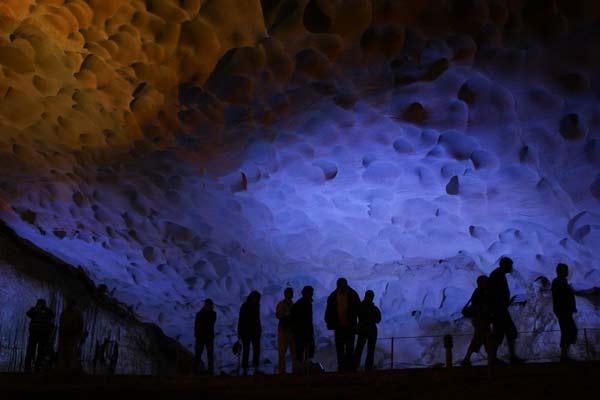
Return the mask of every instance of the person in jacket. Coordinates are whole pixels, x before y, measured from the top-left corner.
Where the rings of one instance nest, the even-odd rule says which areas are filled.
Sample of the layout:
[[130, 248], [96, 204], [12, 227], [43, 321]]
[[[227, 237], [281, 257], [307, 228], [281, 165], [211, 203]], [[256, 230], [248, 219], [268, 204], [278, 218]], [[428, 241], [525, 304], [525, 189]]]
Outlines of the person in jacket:
[[293, 335], [295, 343], [295, 355], [294, 370], [297, 371], [306, 366], [306, 362], [313, 357], [315, 344], [314, 339], [313, 312], [312, 304], [313, 302], [314, 288], [311, 286], [306, 286], [302, 289], [301, 298], [295, 302], [291, 309], [291, 322]]
[[577, 336], [577, 327], [573, 318], [573, 314], [577, 312], [575, 297], [573, 290], [567, 279], [569, 271], [569, 266], [563, 263], [559, 263], [556, 268], [557, 277], [553, 280], [552, 285], [553, 310], [558, 320], [561, 333], [560, 346], [561, 350], [561, 354], [560, 358], [561, 362], [569, 361], [568, 351], [570, 345], [575, 344]]
[[488, 288], [488, 276], [482, 275], [477, 278], [477, 286], [472, 294], [470, 301], [472, 312], [471, 320], [474, 330], [473, 336], [465, 356], [460, 365], [466, 366], [471, 365], [471, 357], [474, 352], [479, 352], [483, 345], [489, 358], [491, 353], [491, 319], [490, 302]]
[[242, 343], [242, 366], [244, 375], [247, 375], [249, 358], [250, 346], [252, 346], [253, 354], [253, 365], [255, 373], [259, 373], [260, 357], [260, 345], [262, 330], [260, 318], [260, 304], [261, 294], [254, 290], [248, 295], [247, 299], [240, 308], [238, 323], [238, 336]]
[[338, 278], [336, 288], [328, 297], [325, 315], [325, 321], [328, 329], [334, 331], [337, 360], [339, 371], [345, 371], [352, 370], [354, 366], [354, 347], [359, 305], [360, 305], [360, 299], [356, 291], [349, 286], [345, 278]]
[[360, 367], [360, 363], [364, 346], [367, 345], [367, 353], [365, 363], [365, 371], [371, 371], [373, 367], [375, 347], [377, 340], [377, 333], [378, 335], [377, 325], [381, 320], [381, 313], [379, 309], [374, 303], [374, 292], [368, 289], [365, 293], [364, 299], [360, 304], [358, 312], [358, 319], [357, 334], [358, 336], [356, 348], [356, 368]]
[[295, 345], [293, 337], [291, 318], [291, 310], [294, 303], [293, 300], [294, 291], [291, 287], [287, 287], [284, 291], [284, 298], [276, 305], [276, 317], [278, 320], [278, 328], [277, 332], [278, 340], [278, 372], [283, 375], [286, 371], [286, 355], [288, 348], [290, 351], [293, 363], [294, 362], [295, 356]]
[[58, 346], [57, 357], [57, 365], [58, 369], [65, 372], [76, 373], [82, 371], [81, 360], [81, 344], [84, 334], [84, 319], [82, 313], [74, 299], [68, 299], [65, 307], [60, 317]]
[[492, 321], [492, 358], [491, 356], [492, 363], [497, 363], [497, 351], [503, 340], [506, 336], [508, 346], [511, 364], [518, 364], [524, 361], [516, 356], [515, 348], [515, 344], [517, 336], [517, 330], [508, 309], [511, 303], [511, 297], [506, 275], [513, 272], [513, 260], [507, 257], [502, 257], [498, 266], [490, 275], [489, 280], [489, 290]]
[[199, 371], [202, 364], [202, 354], [206, 348], [207, 366], [207, 371], [210, 375], [214, 373], [214, 342], [215, 334], [214, 329], [217, 317], [212, 299], [208, 298], [207, 297], [201, 310], [196, 314], [194, 327], [195, 339], [195, 358], [196, 370]]

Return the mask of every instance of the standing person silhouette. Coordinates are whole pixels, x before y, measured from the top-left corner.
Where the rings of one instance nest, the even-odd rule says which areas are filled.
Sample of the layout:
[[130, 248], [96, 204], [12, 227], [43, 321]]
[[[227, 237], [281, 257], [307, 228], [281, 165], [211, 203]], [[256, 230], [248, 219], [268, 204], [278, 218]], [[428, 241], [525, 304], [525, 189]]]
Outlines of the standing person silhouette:
[[291, 311], [293, 304], [293, 297], [294, 293], [292, 287], [287, 287], [284, 291], [284, 299], [279, 302], [276, 307], [276, 318], [279, 320], [277, 333], [278, 341], [278, 372], [283, 375], [286, 371], [286, 356], [287, 350], [289, 347], [293, 364], [295, 357], [295, 344], [293, 339], [291, 315]]
[[84, 319], [82, 313], [74, 299], [68, 299], [65, 307], [60, 317], [58, 346], [57, 359], [57, 365], [58, 369], [64, 372], [75, 373], [81, 372], [82, 368], [81, 363], [81, 344], [84, 333]]
[[248, 295], [247, 299], [243, 304], [240, 309], [238, 324], [238, 336], [242, 343], [242, 366], [244, 375], [247, 375], [249, 358], [250, 346], [252, 346], [253, 354], [253, 365], [255, 374], [260, 373], [259, 369], [260, 363], [260, 344], [262, 329], [260, 318], [260, 304], [261, 294], [254, 290]]
[[48, 308], [44, 299], [38, 299], [36, 305], [27, 311], [26, 315], [30, 318], [29, 331], [29, 335], [25, 359], [25, 372], [31, 372], [33, 366], [36, 371], [40, 369], [42, 361], [49, 351], [52, 344], [50, 342], [54, 328], [54, 312]]
[[200, 371], [200, 367], [202, 364], [202, 354], [206, 348], [207, 358], [207, 372], [212, 375], [214, 372], [214, 336], [215, 338], [214, 328], [217, 316], [214, 310], [214, 304], [211, 298], [207, 298], [202, 309], [196, 314], [194, 327], [195, 339], [195, 367], [197, 371]]
[[492, 357], [491, 355], [492, 364], [499, 363], [497, 356], [497, 351], [503, 340], [506, 336], [508, 346], [511, 364], [519, 364], [524, 361], [516, 356], [515, 348], [515, 344], [517, 336], [517, 330], [508, 309], [511, 303], [511, 297], [506, 275], [513, 272], [513, 260], [507, 257], [503, 257], [500, 261], [499, 266], [491, 273], [488, 281], [489, 285], [490, 302], [492, 318]]
[[477, 278], [477, 285], [471, 297], [470, 301], [473, 312], [471, 320], [474, 329], [474, 333], [466, 354], [464, 358], [461, 362], [461, 365], [466, 366], [472, 365], [470, 359], [473, 353], [479, 352], [483, 345], [489, 358], [492, 353], [491, 344], [491, 314], [488, 283], [488, 276], [482, 275]]
[[295, 355], [294, 366], [295, 372], [303, 368], [307, 367], [306, 362], [313, 357], [315, 344], [314, 339], [313, 312], [312, 306], [314, 291], [313, 286], [305, 286], [302, 290], [302, 297], [292, 306], [291, 313], [291, 322], [296, 351]]
[[348, 371], [353, 369], [354, 365], [354, 346], [357, 323], [358, 311], [360, 299], [356, 291], [349, 286], [345, 278], [338, 278], [336, 288], [328, 297], [325, 315], [325, 321], [328, 329], [334, 331], [338, 368], [339, 371]]
[[358, 337], [355, 356], [356, 368], [360, 367], [360, 363], [364, 346], [367, 344], [367, 354], [365, 362], [365, 370], [370, 372], [373, 368], [374, 354], [378, 331], [377, 330], [377, 325], [381, 320], [381, 313], [379, 309], [374, 303], [374, 292], [368, 289], [365, 293], [364, 299], [360, 304], [358, 312], [358, 322], [357, 331]]
[[577, 312], [575, 297], [572, 288], [568, 282], [569, 266], [563, 263], [559, 263], [556, 268], [557, 277], [553, 280], [552, 284], [553, 310], [558, 320], [561, 333], [560, 345], [561, 351], [560, 361], [565, 362], [570, 361], [568, 354], [569, 346], [575, 344], [577, 336], [577, 327], [573, 318], [573, 314]]

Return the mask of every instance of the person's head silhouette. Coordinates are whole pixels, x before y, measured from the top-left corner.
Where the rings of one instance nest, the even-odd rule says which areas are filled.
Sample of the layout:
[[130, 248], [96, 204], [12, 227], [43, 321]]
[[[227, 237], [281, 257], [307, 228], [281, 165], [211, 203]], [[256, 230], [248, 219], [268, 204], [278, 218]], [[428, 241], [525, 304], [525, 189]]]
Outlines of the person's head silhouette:
[[206, 298], [204, 304], [204, 308], [206, 308], [208, 310], [213, 310], [214, 308], [214, 303], [212, 299], [208, 298]]
[[259, 291], [253, 290], [248, 296], [247, 300], [249, 304], [251, 304], [258, 305], [260, 302], [261, 295]]
[[302, 297], [312, 302], [314, 293], [314, 288], [311, 286], [305, 286], [302, 290]]
[[511, 258], [507, 257], [502, 257], [499, 264], [502, 269], [504, 273], [512, 273], [513, 271], [513, 261]]
[[294, 292], [292, 287], [286, 287], [284, 291], [284, 298], [287, 300], [292, 300], [293, 298]]
[[369, 303], [372, 303], [374, 299], [375, 294], [374, 293], [372, 290], [367, 290], [365, 293], [365, 295], [364, 300]]
[[568, 277], [569, 269], [568, 265], [564, 263], [559, 263], [556, 267], [556, 273], [559, 278], [564, 278], [566, 279]]
[[344, 293], [347, 291], [348, 287], [348, 283], [346, 279], [344, 278], [339, 278], [336, 283], [336, 287], [339, 292]]
[[38, 299], [36, 303], [36, 307], [46, 307], [46, 303], [45, 299]]

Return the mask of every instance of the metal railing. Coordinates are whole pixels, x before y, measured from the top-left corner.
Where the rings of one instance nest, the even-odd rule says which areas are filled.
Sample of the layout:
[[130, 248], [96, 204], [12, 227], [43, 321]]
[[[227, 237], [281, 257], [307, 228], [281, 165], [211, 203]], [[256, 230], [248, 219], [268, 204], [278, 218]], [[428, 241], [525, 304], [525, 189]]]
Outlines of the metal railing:
[[[379, 337], [376, 344], [375, 365], [376, 369], [426, 368], [440, 366], [450, 366], [459, 362], [469, 346], [473, 333], [456, 332], [457, 333], [410, 336], [397, 336]], [[551, 362], [560, 360], [560, 330], [534, 330], [520, 332], [516, 343], [518, 355], [528, 362]], [[578, 341], [571, 348], [570, 355], [574, 360], [589, 361], [600, 360], [600, 328], [579, 328]], [[114, 373], [141, 374], [151, 375], [156, 374], [156, 369], [149, 358], [138, 357], [140, 349], [125, 345], [120, 345], [118, 365]], [[0, 343], [0, 372], [23, 372], [25, 348], [18, 346], [4, 346]], [[106, 373], [95, 369], [92, 354], [84, 354], [81, 361], [85, 372], [92, 374], [101, 374]], [[240, 367], [235, 362], [216, 365], [216, 371], [235, 373]], [[474, 365], [487, 363], [487, 359], [481, 352], [475, 355]], [[499, 348], [498, 355], [501, 359], [504, 351], [503, 345]], [[277, 349], [264, 348], [270, 349], [276, 357]], [[272, 363], [273, 372], [276, 372], [276, 363]], [[215, 354], [215, 362], [219, 359], [219, 355]], [[447, 346], [449, 340], [452, 346]], [[317, 349], [317, 356], [321, 349]], [[269, 372], [268, 367], [264, 372]]]
[[[447, 364], [447, 353], [448, 346], [445, 341], [450, 340], [452, 344], [450, 347], [452, 363], [456, 363], [460, 361], [466, 352], [474, 333], [462, 333], [412, 336], [395, 336], [378, 338], [378, 347], [379, 353], [375, 363], [381, 369], [412, 368], [438, 366]], [[516, 344], [517, 355], [529, 362], [550, 362], [560, 360], [560, 330], [537, 330], [535, 331], [520, 331]], [[576, 360], [591, 361], [600, 359], [600, 328], [587, 328], [580, 328], [577, 343], [571, 346], [569, 356]], [[487, 357], [483, 357], [480, 352], [474, 364], [487, 362]], [[502, 358], [504, 344], [499, 347], [498, 357]], [[427, 348], [426, 354], [419, 353], [418, 349]], [[416, 342], [420, 346], [410, 346]], [[388, 344], [382, 346], [382, 342]]]

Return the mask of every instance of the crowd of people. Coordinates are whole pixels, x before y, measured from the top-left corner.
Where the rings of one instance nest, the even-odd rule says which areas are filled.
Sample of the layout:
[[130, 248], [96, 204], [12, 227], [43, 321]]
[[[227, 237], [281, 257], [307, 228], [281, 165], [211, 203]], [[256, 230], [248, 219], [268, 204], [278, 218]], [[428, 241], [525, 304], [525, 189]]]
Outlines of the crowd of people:
[[36, 305], [27, 311], [26, 317], [30, 318], [29, 333], [24, 364], [25, 372], [37, 371], [48, 368], [55, 363], [58, 370], [71, 373], [81, 371], [80, 351], [84, 333], [84, 318], [73, 299], [68, 299], [60, 316], [58, 334], [58, 348], [55, 354], [53, 350], [54, 339], [56, 333], [54, 312], [48, 307], [44, 299], [38, 299]]
[[[511, 365], [524, 362], [516, 354], [515, 345], [517, 330], [509, 312], [511, 297], [506, 275], [513, 272], [513, 260], [504, 256], [498, 266], [489, 276], [482, 275], [477, 278], [477, 286], [462, 313], [472, 321], [475, 332], [461, 365], [470, 365], [471, 356], [485, 347], [489, 364], [504, 364], [497, 356], [498, 348], [506, 337]], [[364, 365], [366, 371], [372, 370], [378, 333], [377, 326], [382, 320], [381, 312], [374, 302], [375, 294], [372, 290], [367, 290], [362, 301], [356, 291], [350, 287], [345, 278], [339, 278], [334, 291], [328, 296], [324, 318], [327, 328], [333, 332], [339, 371], [353, 371], [360, 367], [365, 346], [367, 350]], [[313, 319], [313, 305], [314, 287], [304, 286], [299, 299], [294, 302], [294, 290], [290, 287], [285, 288], [282, 299], [276, 306], [275, 317], [278, 321], [277, 333], [278, 351], [278, 373], [286, 373], [286, 356], [290, 354], [293, 372], [300, 372], [310, 367], [315, 351], [315, 343]], [[25, 359], [25, 371], [41, 370], [50, 361], [55, 333], [54, 314], [43, 299], [39, 299], [36, 305], [26, 313], [30, 319], [29, 334]], [[253, 289], [240, 308], [237, 329], [238, 341], [234, 347], [236, 351], [241, 351], [241, 366], [244, 374], [248, 373], [251, 349], [254, 373], [260, 373], [260, 361], [262, 328], [260, 313], [261, 294]], [[68, 300], [61, 314], [58, 330], [58, 349], [55, 360], [57, 369], [70, 372], [81, 371], [80, 355], [84, 332], [84, 322], [82, 314], [73, 300]], [[561, 263], [556, 266], [556, 277], [552, 283], [553, 310], [561, 330], [560, 348], [561, 361], [569, 361], [568, 348], [576, 342], [577, 328], [572, 315], [577, 311], [574, 293], [567, 279], [570, 267]], [[195, 338], [195, 369], [210, 374], [214, 373], [214, 344], [217, 315], [212, 299], [206, 299], [202, 308], [196, 315], [194, 328]], [[206, 352], [206, 365], [201, 359]]]
[[[462, 313], [472, 321], [474, 329], [473, 337], [461, 365], [466, 366], [471, 365], [471, 356], [485, 347], [489, 364], [506, 364], [497, 357], [498, 349], [506, 337], [510, 364], [519, 364], [524, 361], [516, 355], [515, 344], [518, 334], [510, 313], [511, 296], [506, 274], [513, 273], [513, 261], [507, 257], [500, 259], [499, 266], [488, 276], [484, 275], [477, 277], [477, 286]], [[373, 369], [374, 356], [377, 339], [377, 324], [381, 322], [381, 312], [374, 302], [375, 294], [372, 290], [367, 290], [362, 301], [356, 291], [349, 286], [346, 279], [338, 278], [335, 291], [328, 296], [324, 319], [328, 330], [333, 331], [338, 371], [351, 371], [360, 368], [365, 344], [367, 349], [364, 367], [366, 371]], [[314, 290], [310, 285], [302, 289], [301, 298], [294, 302], [294, 292], [292, 287], [285, 288], [282, 300], [276, 305], [275, 316], [278, 321], [277, 335], [278, 345], [278, 373], [286, 373], [286, 355], [290, 353], [293, 371], [301, 371], [309, 366], [308, 362], [314, 356], [315, 346], [312, 305]], [[560, 263], [556, 268], [557, 275], [552, 284], [553, 310], [558, 320], [561, 332], [560, 346], [561, 350], [561, 361], [569, 361], [568, 351], [570, 346], [576, 342], [577, 328], [573, 318], [576, 309], [574, 293], [568, 281], [568, 265]], [[260, 318], [260, 292], [252, 291], [240, 309], [238, 324], [238, 342], [235, 347], [242, 347], [241, 366], [244, 374], [248, 373], [250, 349], [255, 373], [259, 373], [262, 329]], [[212, 300], [207, 299], [203, 308], [196, 316], [196, 358], [198, 365], [202, 364], [202, 353], [206, 348], [208, 364], [206, 371], [211, 374], [214, 370], [213, 354], [214, 328], [216, 317]]]

